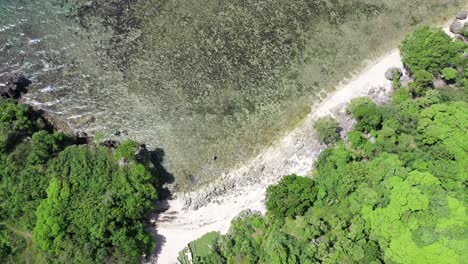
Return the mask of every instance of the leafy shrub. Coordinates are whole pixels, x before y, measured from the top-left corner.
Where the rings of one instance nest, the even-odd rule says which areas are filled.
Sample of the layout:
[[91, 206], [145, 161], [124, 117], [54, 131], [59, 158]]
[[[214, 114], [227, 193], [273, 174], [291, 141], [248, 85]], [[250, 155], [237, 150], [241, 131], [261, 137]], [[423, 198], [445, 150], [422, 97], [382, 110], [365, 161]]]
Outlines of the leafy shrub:
[[431, 88], [433, 80], [434, 80], [434, 75], [424, 70], [418, 70], [413, 74], [414, 82], [410, 83], [409, 86], [409, 90], [412, 94], [414, 96], [418, 96], [422, 95], [425, 91]]
[[37, 210], [37, 223], [34, 229], [34, 237], [40, 248], [48, 252], [60, 262], [60, 259], [73, 263], [102, 263], [112, 258], [121, 263], [134, 262], [138, 260], [143, 253], [149, 252], [153, 247], [153, 241], [151, 235], [145, 231], [142, 221], [152, 207], [153, 201], [157, 196], [153, 183], [152, 175], [143, 165], [134, 163], [121, 169], [113, 159], [111, 151], [103, 147], [71, 146], [59, 154], [58, 158], [51, 162], [49, 172], [53, 176], [47, 191], [47, 199], [41, 202]]
[[429, 27], [423, 27], [418, 29], [413, 33], [408, 35], [402, 43], [400, 47], [403, 63], [411, 74], [415, 73], [422, 70], [435, 74], [439, 72], [444, 68], [458, 63], [460, 58], [457, 45], [452, 40], [442, 29], [433, 29]]
[[276, 185], [270, 186], [267, 190], [267, 200], [266, 204], [269, 211], [277, 217], [293, 217], [303, 215], [315, 200], [316, 195], [314, 185], [315, 187], [315, 182], [309, 178], [294, 175], [290, 175], [285, 177]]
[[352, 147], [357, 148], [363, 147], [367, 140], [362, 134], [363, 133], [356, 131], [352, 130], [348, 132], [348, 139], [351, 144]]
[[442, 74], [447, 81], [454, 81], [457, 77], [457, 71], [455, 69], [451, 68], [445, 68], [442, 70]]
[[347, 109], [357, 121], [356, 130], [363, 132], [370, 132], [378, 128], [381, 124], [382, 120], [382, 116], [379, 108], [371, 99], [363, 97], [364, 98], [358, 98], [352, 101], [349, 105]]
[[317, 120], [314, 124], [314, 129], [316, 130], [318, 138], [321, 143], [330, 144], [332, 144], [340, 140], [340, 136], [338, 130], [338, 124], [336, 120], [330, 116], [326, 116], [328, 117], [323, 117]]

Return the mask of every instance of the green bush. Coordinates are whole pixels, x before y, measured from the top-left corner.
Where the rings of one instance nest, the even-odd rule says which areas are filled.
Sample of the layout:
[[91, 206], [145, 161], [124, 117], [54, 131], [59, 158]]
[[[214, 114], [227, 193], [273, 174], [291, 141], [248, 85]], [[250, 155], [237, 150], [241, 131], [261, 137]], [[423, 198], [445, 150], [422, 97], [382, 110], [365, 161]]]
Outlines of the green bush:
[[400, 51], [402, 56], [402, 60], [405, 66], [411, 74], [423, 70], [433, 74], [439, 73], [443, 68], [455, 65], [459, 62], [460, 59], [458, 47], [446, 33], [441, 29], [433, 29], [429, 27], [423, 27], [418, 29], [413, 33], [408, 35], [402, 43], [400, 47]]
[[112, 259], [122, 263], [135, 263], [143, 253], [148, 253], [154, 246], [152, 237], [144, 228], [143, 221], [157, 196], [153, 183], [152, 174], [141, 164], [133, 163], [126, 167], [120, 168], [113, 159], [111, 151], [103, 147], [71, 146], [59, 154], [58, 158], [51, 162], [49, 172], [53, 176], [47, 191], [47, 199], [41, 202], [37, 210], [37, 223], [34, 229], [34, 238], [40, 248], [48, 252], [59, 261], [66, 260], [71, 263], [102, 263]]
[[363, 147], [367, 140], [362, 134], [361, 132], [352, 130], [348, 132], [348, 139], [350, 143], [353, 148], [359, 148]]
[[304, 214], [308, 208], [312, 205], [315, 200], [316, 195], [314, 186], [316, 185], [313, 180], [309, 178], [293, 175], [282, 177], [282, 180], [276, 185], [270, 186], [267, 190], [267, 199], [266, 204], [269, 211], [277, 217], [296, 217]]
[[432, 84], [434, 79], [434, 75], [424, 70], [418, 70], [413, 74], [414, 82], [410, 83], [409, 86], [409, 90], [413, 96], [419, 96], [432, 87]]
[[442, 70], [442, 74], [447, 81], [454, 81], [457, 77], [457, 71], [455, 69], [451, 68], [445, 68]]
[[382, 116], [379, 108], [371, 99], [362, 97], [364, 98], [358, 98], [352, 101], [351, 102], [346, 110], [356, 119], [357, 123], [355, 128], [359, 131], [364, 132], [370, 132], [380, 127], [382, 120]]
[[326, 116], [328, 117], [323, 117], [319, 119], [315, 122], [313, 126], [317, 133], [317, 136], [320, 142], [329, 145], [327, 144], [332, 144], [340, 140], [339, 130], [338, 123], [335, 119], [330, 116]]

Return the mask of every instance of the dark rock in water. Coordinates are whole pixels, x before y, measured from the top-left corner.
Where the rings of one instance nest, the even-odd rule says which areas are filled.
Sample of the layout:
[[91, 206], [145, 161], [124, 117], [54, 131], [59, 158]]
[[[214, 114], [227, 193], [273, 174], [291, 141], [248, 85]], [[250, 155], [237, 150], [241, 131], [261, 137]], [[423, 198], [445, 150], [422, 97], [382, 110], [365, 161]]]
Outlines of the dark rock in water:
[[450, 31], [455, 34], [460, 34], [462, 32], [464, 25], [459, 21], [454, 21], [450, 26]]
[[391, 80], [393, 80], [395, 72], [396, 73], [398, 74], [398, 78], [400, 78], [403, 74], [403, 73], [401, 69], [396, 67], [391, 67], [393, 68], [389, 68], [385, 73], [385, 75], [386, 79]]
[[466, 19], [468, 15], [468, 11], [467, 10], [463, 10], [463, 11], [458, 12], [456, 16], [457, 19], [462, 20]]
[[27, 93], [27, 88], [32, 82], [23, 75], [19, 74], [15, 74], [9, 78], [5, 86], [0, 87], [0, 97], [5, 98], [9, 98], [16, 99], [20, 98], [22, 94]]
[[83, 131], [77, 131], [73, 134], [75, 134], [75, 140], [76, 144], [82, 145], [83, 144], [89, 144], [91, 140], [91, 139], [88, 135], [88, 134]]
[[101, 143], [101, 145], [109, 148], [113, 149], [117, 148], [120, 144], [120, 142], [113, 140], [105, 140], [105, 141]]
[[148, 160], [149, 156], [149, 151], [147, 149], [145, 144], [142, 144], [138, 146], [138, 150], [135, 152], [135, 156], [138, 161], [144, 162], [144, 161]]

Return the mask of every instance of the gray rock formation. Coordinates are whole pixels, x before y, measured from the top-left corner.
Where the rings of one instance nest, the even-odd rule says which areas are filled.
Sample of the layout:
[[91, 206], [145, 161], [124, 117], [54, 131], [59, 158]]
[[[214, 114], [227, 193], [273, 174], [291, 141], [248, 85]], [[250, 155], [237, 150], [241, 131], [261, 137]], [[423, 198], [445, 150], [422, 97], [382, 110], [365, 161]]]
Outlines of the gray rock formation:
[[16, 99], [20, 98], [22, 94], [27, 93], [27, 88], [32, 82], [23, 75], [21, 74], [14, 74], [8, 78], [6, 85], [2, 86], [0, 86], [0, 97], [5, 98], [9, 98]]
[[395, 72], [396, 73], [397, 73], [400, 79], [403, 74], [403, 73], [401, 69], [396, 67], [391, 67], [393, 68], [389, 68], [385, 73], [385, 75], [386, 79], [391, 80], [393, 80]]
[[401, 78], [401, 83], [402, 87], [403, 87], [407, 88], [409, 85], [409, 83], [413, 82], [413, 81], [410, 76], [406, 75]]
[[449, 28], [452, 33], [456, 34], [460, 34], [462, 31], [464, 26], [461, 22], [456, 20], [456, 21], [453, 22], [450, 26], [450, 28]]
[[458, 12], [456, 16], [457, 19], [462, 20], [466, 19], [468, 15], [468, 11], [467, 10], [463, 10], [463, 11]]
[[446, 81], [445, 83], [444, 79], [440, 78], [436, 78], [433, 83], [434, 88], [442, 88], [446, 86]]

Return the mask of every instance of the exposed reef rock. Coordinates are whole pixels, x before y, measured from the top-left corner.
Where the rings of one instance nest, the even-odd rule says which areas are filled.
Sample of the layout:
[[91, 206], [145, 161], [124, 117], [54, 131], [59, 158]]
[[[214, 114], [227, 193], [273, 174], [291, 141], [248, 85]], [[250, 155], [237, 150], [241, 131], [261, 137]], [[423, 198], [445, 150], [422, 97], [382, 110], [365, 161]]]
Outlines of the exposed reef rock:
[[22, 74], [15, 74], [11, 76], [10, 76], [4, 86], [0, 86], [0, 97], [2, 98], [6, 98], [19, 99], [22, 95], [23, 94], [28, 92], [27, 88], [32, 82]]
[[113, 140], [106, 140], [102, 142], [101, 145], [109, 148], [113, 149], [117, 148], [120, 144], [120, 142]]
[[397, 75], [398, 73], [398, 78], [402, 78], [400, 77], [404, 74], [403, 73], [401, 69], [396, 67], [391, 67], [393, 68], [389, 68], [385, 73], [385, 75], [386, 79], [391, 80], [393, 80], [395, 72]]
[[135, 156], [137, 160], [143, 162], [149, 159], [149, 152], [145, 144], [141, 144], [140, 146], [139, 144], [137, 151], [135, 152]]
[[456, 34], [460, 34], [462, 32], [464, 25], [459, 21], [454, 21], [450, 26], [450, 28], [449, 28], [452, 33]]
[[460, 20], [463, 20], [467, 18], [468, 14], [468, 10], [462, 10], [464, 11], [459, 11], [461, 12], [457, 13], [456, 18]]

